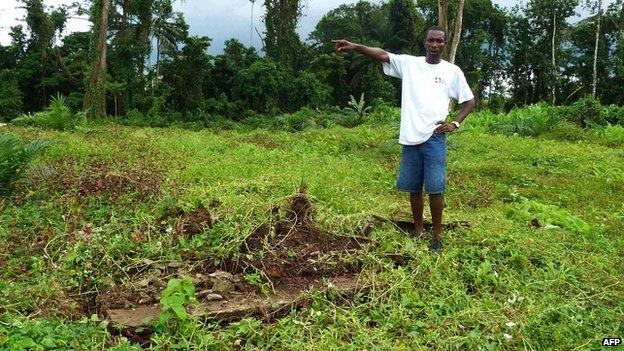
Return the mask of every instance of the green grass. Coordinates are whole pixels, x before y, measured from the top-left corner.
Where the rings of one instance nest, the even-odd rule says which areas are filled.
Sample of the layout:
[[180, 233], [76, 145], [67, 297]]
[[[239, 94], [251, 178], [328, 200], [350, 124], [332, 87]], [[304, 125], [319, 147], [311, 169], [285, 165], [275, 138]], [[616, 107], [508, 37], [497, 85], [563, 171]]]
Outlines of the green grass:
[[[316, 294], [311, 305], [270, 324], [251, 318], [223, 325], [186, 322], [169, 329], [162, 328], [152, 336], [152, 349], [243, 350], [396, 350], [445, 349], [456, 350], [574, 350], [599, 349], [601, 337], [624, 337], [623, 237], [624, 215], [624, 151], [592, 137], [571, 141], [487, 134], [475, 126], [449, 136], [448, 188], [444, 221], [467, 220], [471, 228], [444, 233], [445, 248], [441, 256], [429, 254], [426, 242], [415, 240], [384, 224], [371, 234], [380, 244], [364, 253], [361, 279], [372, 288], [346, 301]], [[109, 349], [120, 350], [140, 349], [129, 340], [107, 332], [106, 324], [75, 301], [93, 299], [110, 285], [127, 283], [126, 270], [147, 259], [158, 261], [214, 262], [235, 253], [240, 243], [258, 224], [263, 222], [274, 205], [282, 206], [304, 183], [313, 202], [317, 225], [335, 233], [352, 233], [373, 215], [409, 219], [407, 197], [393, 189], [401, 149], [396, 145], [397, 125], [364, 125], [351, 129], [336, 127], [299, 133], [227, 130], [142, 129], [114, 126], [97, 126], [89, 133], [43, 131], [34, 128], [6, 127], [5, 131], [29, 140], [44, 137], [57, 141], [17, 187], [13, 198], [0, 202], [0, 349]], [[216, 225], [200, 234], [175, 241], [170, 234], [159, 229], [159, 219], [170, 208], [192, 209], [202, 203], [220, 218]], [[400, 267], [389, 258], [390, 253], [414, 258]], [[538, 218], [541, 228], [531, 227], [531, 219]]]

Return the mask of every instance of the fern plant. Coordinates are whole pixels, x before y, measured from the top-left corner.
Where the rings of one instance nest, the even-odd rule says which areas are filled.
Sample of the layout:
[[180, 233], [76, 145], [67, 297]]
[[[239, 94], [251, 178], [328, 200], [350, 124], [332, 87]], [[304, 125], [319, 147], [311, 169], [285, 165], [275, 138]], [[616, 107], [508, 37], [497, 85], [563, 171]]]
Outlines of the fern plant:
[[52, 141], [44, 139], [37, 139], [25, 145], [19, 138], [11, 135], [0, 134], [0, 196], [4, 197], [10, 195], [13, 190], [15, 182], [19, 179], [32, 160], [52, 144]]

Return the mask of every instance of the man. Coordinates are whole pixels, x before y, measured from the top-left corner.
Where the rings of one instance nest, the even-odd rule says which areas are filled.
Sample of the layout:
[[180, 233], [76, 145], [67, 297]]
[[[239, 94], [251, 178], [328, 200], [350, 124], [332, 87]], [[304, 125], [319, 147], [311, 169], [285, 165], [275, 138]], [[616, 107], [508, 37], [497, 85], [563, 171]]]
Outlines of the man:
[[[414, 223], [414, 234], [423, 237], [423, 187], [429, 197], [433, 226], [430, 250], [439, 254], [442, 247], [441, 232], [443, 205], [443, 195], [445, 190], [446, 156], [445, 134], [456, 130], [475, 105], [474, 97], [460, 68], [440, 58], [446, 43], [446, 33], [442, 27], [433, 27], [428, 29], [424, 43], [426, 57], [418, 57], [407, 55], [396, 55], [379, 48], [369, 47], [343, 40], [334, 40], [336, 52], [355, 51], [382, 62], [384, 74], [402, 79], [401, 121], [399, 143], [403, 145], [401, 162], [397, 182], [397, 189], [410, 193], [410, 201]], [[451, 97], [461, 104], [461, 109], [452, 122], [446, 122]]]

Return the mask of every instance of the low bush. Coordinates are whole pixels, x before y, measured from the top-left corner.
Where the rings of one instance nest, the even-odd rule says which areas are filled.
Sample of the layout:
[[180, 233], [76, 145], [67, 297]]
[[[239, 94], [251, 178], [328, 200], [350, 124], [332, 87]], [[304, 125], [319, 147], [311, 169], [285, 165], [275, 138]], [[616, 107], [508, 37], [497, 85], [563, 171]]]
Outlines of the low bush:
[[609, 106], [603, 106], [596, 100], [590, 97], [586, 97], [568, 106], [552, 106], [542, 103], [513, 109], [506, 114], [500, 113], [496, 114], [486, 110], [473, 112], [467, 120], [463, 129], [472, 131], [498, 133], [509, 135], [514, 134], [533, 137], [542, 135], [547, 138], [559, 140], [576, 141], [595, 137], [606, 139], [607, 144], [619, 144], [619, 129], [610, 127], [614, 125], [619, 126], [624, 122], [624, 108], [613, 105]]
[[546, 229], [556, 229], [563, 228], [571, 232], [575, 232], [583, 234], [589, 234], [592, 229], [590, 225], [578, 217], [572, 214], [567, 210], [554, 205], [543, 204], [534, 200], [524, 199], [515, 206], [508, 209], [507, 216], [513, 218], [529, 222], [533, 221], [533, 227], [542, 227]]
[[491, 130], [497, 132], [508, 135], [535, 136], [540, 135], [550, 130], [555, 126], [560, 123], [559, 117], [555, 110], [556, 108], [549, 106], [544, 103], [540, 103], [526, 107], [514, 109], [505, 115], [497, 115], [501, 118], [491, 126]]
[[317, 121], [320, 117], [318, 112], [307, 108], [303, 108], [295, 113], [287, 114], [283, 114], [278, 117], [278, 123], [282, 124], [287, 131], [297, 132], [306, 130], [311, 129], [315, 129], [319, 127]]
[[600, 104], [600, 102], [591, 96], [587, 96], [568, 106], [562, 106], [557, 108], [560, 118], [573, 123], [583, 128], [592, 127], [598, 127], [605, 126], [609, 124], [617, 124], [624, 125], [624, 108], [614, 105], [605, 106]]
[[611, 105], [603, 107], [605, 115], [605, 117], [608, 123], [613, 124], [618, 124], [622, 126], [624, 126], [624, 107], [620, 107], [615, 105]]
[[561, 118], [580, 126], [584, 128], [587, 127], [603, 126], [607, 124], [607, 111], [596, 99], [590, 96], [587, 96], [577, 101], [571, 105], [558, 107], [557, 110]]
[[61, 131], [66, 131], [73, 130], [80, 125], [84, 123], [84, 114], [80, 112], [78, 113], [73, 113], [66, 103], [67, 100], [64, 96], [60, 95], [53, 97], [49, 106], [45, 111], [33, 114], [23, 115], [11, 121], [16, 125], [33, 125], [45, 129], [51, 129]]
[[624, 146], [624, 126], [620, 125], [611, 125], [606, 127], [595, 129], [594, 133], [598, 138], [603, 143], [609, 146]]
[[552, 128], [550, 131], [546, 132], [544, 136], [549, 139], [556, 140], [573, 141], [577, 141], [582, 140], [587, 138], [587, 133], [579, 126], [569, 122], [564, 122]]
[[206, 128], [219, 129], [228, 130], [235, 129], [240, 123], [233, 120], [222, 115], [216, 114], [207, 114], [204, 118], [204, 125]]
[[51, 145], [52, 141], [44, 139], [37, 139], [25, 145], [20, 138], [10, 135], [0, 134], [0, 196], [7, 196], [12, 193], [15, 183], [23, 174], [25, 170], [33, 159]]
[[492, 113], [488, 111], [478, 111], [470, 114], [462, 126], [462, 130], [468, 130], [476, 132], [481, 134], [489, 132], [493, 130], [494, 126], [499, 120], [501, 115]]
[[5, 121], [9, 121], [17, 116], [22, 112], [23, 106], [23, 94], [19, 88], [18, 75], [13, 71], [5, 69], [0, 71], [0, 122]]
[[400, 108], [394, 106], [388, 103], [383, 100], [378, 98], [373, 101], [373, 107], [368, 117], [368, 123], [377, 124], [396, 123], [397, 127], [400, 122], [401, 114]]

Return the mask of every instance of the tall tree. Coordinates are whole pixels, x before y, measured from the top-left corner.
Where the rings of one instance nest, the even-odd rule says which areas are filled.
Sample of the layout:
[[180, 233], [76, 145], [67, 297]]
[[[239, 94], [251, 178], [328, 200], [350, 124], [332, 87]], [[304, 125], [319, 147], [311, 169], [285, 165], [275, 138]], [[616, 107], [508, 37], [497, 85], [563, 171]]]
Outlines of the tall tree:
[[83, 109], [86, 113], [88, 117], [102, 117], [106, 116], [106, 91], [105, 87], [106, 79], [106, 58], [107, 44], [106, 40], [108, 31], [108, 20], [110, 0], [97, 0], [93, 2], [91, 12], [91, 19], [93, 23], [93, 32], [91, 48], [91, 72], [83, 104]]
[[253, 46], [253, 42], [254, 20], [254, 9], [255, 1], [257, 0], [249, 0], [251, 4], [250, 19], [250, 37], [249, 46], [251, 47]]
[[463, 19], [463, 15], [464, 5], [465, 0], [459, 0], [456, 11], [455, 15], [453, 35], [450, 49], [449, 60], [452, 63], [454, 63], [461, 35]]
[[57, 38], [64, 29], [68, 15], [66, 7], [62, 6], [51, 10], [46, 10], [42, 0], [21, 0], [22, 7], [26, 12], [25, 20], [28, 34], [22, 56], [19, 69], [20, 73], [20, 86], [24, 94], [24, 106], [27, 111], [40, 110], [46, 105], [49, 97], [58, 91], [62, 80], [61, 75], [55, 63], [52, 52]]
[[604, 27], [603, 33], [605, 36], [605, 42], [600, 46], [608, 48], [607, 73], [608, 79], [604, 81], [604, 87], [599, 87], [602, 92], [602, 98], [607, 102], [620, 105], [624, 105], [624, 0], [617, 0], [608, 6], [603, 23]]
[[533, 102], [534, 91], [532, 65], [534, 55], [537, 55], [533, 40], [533, 34], [529, 19], [524, 14], [522, 9], [517, 5], [511, 12], [510, 24], [508, 28], [506, 45], [509, 57], [507, 68], [507, 76], [510, 78], [513, 103], [517, 105], [524, 105]]
[[448, 34], [448, 16], [449, 0], [438, 0], [438, 26], [443, 27]]
[[414, 0], [391, 0], [388, 5], [388, 20], [392, 37], [387, 48], [394, 52], [398, 52], [415, 53], [419, 51], [420, 43], [419, 34], [422, 29], [424, 20], [417, 10], [415, 4]]
[[[119, 88], [111, 91], [113, 97], [116, 114], [125, 115], [129, 107], [131, 98], [136, 91], [138, 79], [137, 61], [138, 57], [137, 53], [137, 41], [132, 37], [131, 16], [130, 0], [114, 0], [113, 5], [112, 17], [109, 21], [109, 29], [117, 34], [111, 39], [111, 45], [108, 56], [108, 61], [107, 70], [110, 74], [113, 85], [117, 84]], [[121, 11], [117, 10], [120, 5]]]
[[561, 45], [570, 26], [567, 20], [573, 15], [579, 0], [530, 0], [527, 5], [525, 13], [529, 20], [533, 32], [532, 39], [538, 52], [549, 52], [549, 61], [542, 60], [539, 55], [532, 55], [532, 72], [535, 78], [534, 82], [535, 88], [535, 99], [539, 100], [548, 98], [552, 104], [556, 104], [558, 90], [566, 78], [561, 73], [562, 67], [566, 66], [570, 49]]
[[264, 20], [266, 29], [264, 41], [264, 49], [267, 55], [277, 61], [290, 68], [295, 68], [302, 52], [302, 44], [296, 30], [298, 22], [302, 14], [302, 5], [300, 0], [265, 0], [264, 4], [266, 11]]
[[[452, 3], [450, 0], [437, 0], [438, 10], [437, 16], [438, 20], [438, 26], [442, 27], [446, 31], [447, 43], [451, 37], [451, 45], [446, 47], [443, 54], [444, 58], [452, 62], [454, 62], [459, 44], [462, 28], [464, 4], [464, 0], [458, 0]], [[450, 16], [449, 10], [451, 7], [450, 5], [453, 5], [454, 10], [453, 31], [450, 30], [448, 20]]]
[[179, 54], [174, 57], [172, 61], [164, 60], [162, 66], [162, 70], [163, 80], [161, 88], [166, 88], [170, 89], [170, 99], [173, 105], [176, 110], [185, 114], [194, 112], [198, 109], [204, 109], [204, 93], [203, 88], [211, 67], [207, 50], [210, 45], [211, 39], [207, 37], [197, 37], [193, 36], [185, 39], [184, 45]]
[[[553, 70], [556, 70], [556, 51], [557, 17], [557, 9], [553, 8], [552, 14], [553, 18], [552, 23], [551, 49], [551, 66]], [[551, 86], [551, 104], [555, 106], [556, 96], [556, 79]]]
[[154, 17], [151, 36], [156, 40], [156, 75], [158, 83], [159, 75], [160, 61], [163, 55], [172, 56], [176, 54], [178, 50], [178, 44], [183, 42], [188, 35], [188, 27], [181, 13], [173, 11], [172, 0], [156, 0], [154, 8]]
[[599, 45], [600, 31], [602, 12], [602, 0], [597, 0], [596, 3], [597, 8], [596, 19], [595, 41], [594, 48], [593, 64], [592, 77], [592, 97], [596, 98], [596, 92], [598, 76], [597, 71], [598, 49]]

